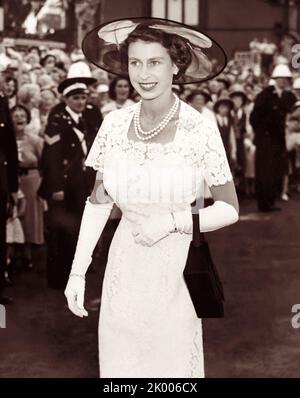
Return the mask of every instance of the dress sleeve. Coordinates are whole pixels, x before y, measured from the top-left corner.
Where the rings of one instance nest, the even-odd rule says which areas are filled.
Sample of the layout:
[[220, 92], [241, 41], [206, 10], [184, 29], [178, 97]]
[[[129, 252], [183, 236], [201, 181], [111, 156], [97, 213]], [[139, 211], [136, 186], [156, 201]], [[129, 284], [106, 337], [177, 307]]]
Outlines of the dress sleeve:
[[202, 125], [204, 126], [200, 129], [200, 163], [204, 178], [209, 187], [213, 186], [222, 185], [233, 180], [232, 174], [230, 168], [223, 143], [219, 129], [215, 124], [207, 120]]
[[95, 170], [99, 171], [103, 173], [104, 171], [104, 158], [110, 136], [111, 125], [110, 120], [110, 115], [105, 116], [96, 136], [87, 157], [85, 161], [85, 165], [91, 167]]

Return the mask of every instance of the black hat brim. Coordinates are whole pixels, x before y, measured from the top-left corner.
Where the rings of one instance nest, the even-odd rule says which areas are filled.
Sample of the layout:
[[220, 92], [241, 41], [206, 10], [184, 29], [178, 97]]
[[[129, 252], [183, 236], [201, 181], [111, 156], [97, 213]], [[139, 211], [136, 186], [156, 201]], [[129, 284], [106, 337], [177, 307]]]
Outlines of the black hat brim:
[[[198, 83], [212, 79], [219, 75], [223, 71], [227, 64], [227, 57], [225, 52], [221, 46], [213, 39], [209, 36], [188, 25], [167, 19], [144, 17], [132, 17], [119, 19], [107, 22], [98, 26], [86, 34], [82, 44], [82, 50], [86, 58], [92, 63], [98, 67], [112, 74], [122, 77], [128, 77], [128, 72], [126, 62], [126, 53], [122, 52], [122, 44], [126, 39], [126, 26], [125, 29], [125, 35], [120, 43], [114, 43], [100, 38], [98, 34], [105, 26], [109, 32], [115, 32], [113, 27], [122, 21], [124, 25], [128, 21], [129, 31], [128, 35], [141, 25], [146, 25], [146, 28], [152, 29], [151, 26], [161, 25], [169, 30], [164, 33], [176, 35], [183, 38], [187, 44], [192, 57], [191, 63], [183, 74], [174, 75], [172, 83], [181, 85], [185, 84]], [[199, 40], [199, 45], [193, 44], [184, 36], [183, 31], [195, 37], [201, 35], [211, 42], [211, 47], [202, 46], [201, 37]], [[216, 60], [213, 67], [212, 60]], [[109, 24], [113, 25], [111, 30]], [[122, 30], [118, 28], [118, 32]], [[130, 22], [133, 28], [130, 27]]]
[[88, 86], [97, 82], [97, 79], [93, 78], [83, 77], [73, 77], [75, 78], [70, 78], [66, 79], [62, 82], [60, 84], [58, 87], [58, 91], [59, 93], [63, 93], [64, 90], [71, 85], [75, 83], [83, 83], [87, 85]]

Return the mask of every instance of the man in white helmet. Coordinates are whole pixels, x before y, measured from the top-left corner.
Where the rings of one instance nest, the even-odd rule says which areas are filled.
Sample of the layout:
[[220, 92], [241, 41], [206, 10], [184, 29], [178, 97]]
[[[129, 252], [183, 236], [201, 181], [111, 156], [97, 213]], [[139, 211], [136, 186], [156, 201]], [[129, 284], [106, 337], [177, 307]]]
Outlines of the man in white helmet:
[[289, 89], [292, 78], [291, 72], [286, 64], [280, 64], [275, 66], [271, 76], [275, 83], [267, 87], [260, 92], [256, 98], [254, 108], [250, 116], [250, 122], [252, 125], [255, 133], [256, 157], [255, 161], [256, 183], [256, 192], [257, 206], [259, 211], [266, 212], [281, 210], [275, 204], [276, 197], [280, 194], [283, 177], [285, 172], [286, 160], [285, 123], [287, 113], [290, 112], [296, 100], [295, 96]]

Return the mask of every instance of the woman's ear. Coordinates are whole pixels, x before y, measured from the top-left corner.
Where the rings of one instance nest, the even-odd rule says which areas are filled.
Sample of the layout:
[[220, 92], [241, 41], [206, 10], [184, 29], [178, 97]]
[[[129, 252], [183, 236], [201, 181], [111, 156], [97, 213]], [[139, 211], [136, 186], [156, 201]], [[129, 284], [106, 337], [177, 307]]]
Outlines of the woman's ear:
[[178, 74], [179, 68], [175, 65], [173, 65], [173, 74], [176, 75]]

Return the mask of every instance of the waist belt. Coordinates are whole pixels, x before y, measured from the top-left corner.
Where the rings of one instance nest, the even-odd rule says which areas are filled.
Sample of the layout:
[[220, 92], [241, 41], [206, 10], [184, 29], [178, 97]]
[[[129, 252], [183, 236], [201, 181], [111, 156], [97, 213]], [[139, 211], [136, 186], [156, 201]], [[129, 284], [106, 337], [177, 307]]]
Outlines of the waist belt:
[[19, 167], [18, 169], [18, 173], [20, 176], [23, 175], [28, 175], [28, 173], [32, 170], [38, 170], [38, 167]]

